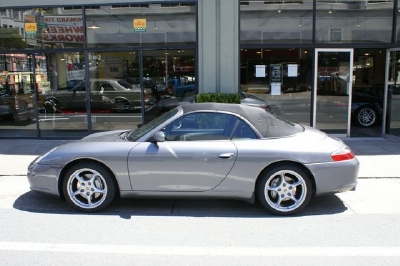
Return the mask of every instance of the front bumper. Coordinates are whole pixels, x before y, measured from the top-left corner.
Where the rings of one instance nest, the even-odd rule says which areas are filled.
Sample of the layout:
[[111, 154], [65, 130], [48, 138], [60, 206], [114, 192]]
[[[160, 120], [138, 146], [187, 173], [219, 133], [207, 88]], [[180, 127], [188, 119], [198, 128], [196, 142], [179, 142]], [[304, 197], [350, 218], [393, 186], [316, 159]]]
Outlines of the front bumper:
[[28, 168], [27, 177], [30, 185], [30, 189], [33, 191], [41, 192], [54, 195], [60, 196], [60, 193], [58, 183], [58, 178], [62, 167], [56, 167], [49, 165], [45, 165], [37, 163], [32, 163]]

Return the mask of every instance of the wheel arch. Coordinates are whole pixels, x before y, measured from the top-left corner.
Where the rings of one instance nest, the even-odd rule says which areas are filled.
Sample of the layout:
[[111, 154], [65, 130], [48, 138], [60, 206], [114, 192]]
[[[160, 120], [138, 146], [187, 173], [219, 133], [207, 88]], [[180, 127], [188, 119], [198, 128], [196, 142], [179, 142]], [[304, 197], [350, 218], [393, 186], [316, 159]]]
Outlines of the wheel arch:
[[58, 180], [58, 191], [60, 196], [64, 201], [65, 197], [65, 196], [63, 192], [63, 181], [65, 177], [65, 173], [72, 167], [80, 163], [94, 163], [99, 165], [105, 168], [109, 173], [111, 175], [116, 186], [118, 188], [116, 192], [116, 197], [120, 197], [120, 191], [118, 182], [114, 173], [107, 165], [100, 161], [92, 159], [84, 158], [81, 159], [78, 159], [70, 162], [64, 166], [60, 172]]
[[278, 166], [289, 165], [298, 167], [305, 171], [309, 178], [312, 186], [312, 196], [313, 198], [316, 192], [316, 185], [315, 178], [311, 171], [303, 164], [299, 162], [292, 161], [286, 160], [282, 160], [284, 161], [279, 161], [272, 163], [267, 166], [261, 171], [257, 177], [255, 184], [254, 190], [254, 194], [256, 194], [257, 188], [259, 184], [259, 183], [266, 172], [273, 168]]
[[[123, 96], [117, 96], [111, 99], [116, 102], [117, 101], [125, 101], [129, 103], [131, 102], [125, 97]], [[110, 98], [108, 96], [105, 97]]]

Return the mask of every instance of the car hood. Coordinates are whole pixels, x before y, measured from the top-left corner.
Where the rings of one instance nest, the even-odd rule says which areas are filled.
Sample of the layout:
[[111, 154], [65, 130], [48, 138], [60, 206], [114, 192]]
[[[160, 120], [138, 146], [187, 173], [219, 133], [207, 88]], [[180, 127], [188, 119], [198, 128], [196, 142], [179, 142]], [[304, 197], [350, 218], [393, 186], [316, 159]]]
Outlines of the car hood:
[[113, 130], [115, 131], [110, 131], [95, 133], [89, 135], [78, 141], [80, 142], [109, 142], [126, 141], [120, 136], [124, 133], [128, 132], [128, 130]]
[[64, 165], [74, 160], [81, 158], [89, 158], [103, 162], [107, 161], [110, 157], [127, 156], [129, 152], [138, 143], [126, 141], [121, 135], [129, 131], [125, 130], [118, 130], [114, 131], [95, 133], [87, 136], [79, 140], [64, 144], [57, 147], [35, 160], [40, 162], [41, 164]]

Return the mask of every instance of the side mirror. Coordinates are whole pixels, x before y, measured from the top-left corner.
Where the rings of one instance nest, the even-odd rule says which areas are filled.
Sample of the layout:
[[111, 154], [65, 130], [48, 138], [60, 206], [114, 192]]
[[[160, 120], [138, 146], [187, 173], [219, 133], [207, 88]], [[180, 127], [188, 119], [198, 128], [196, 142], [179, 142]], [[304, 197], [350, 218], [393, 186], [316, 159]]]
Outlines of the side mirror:
[[165, 133], [162, 131], [158, 131], [148, 140], [151, 142], [164, 142], [165, 140]]

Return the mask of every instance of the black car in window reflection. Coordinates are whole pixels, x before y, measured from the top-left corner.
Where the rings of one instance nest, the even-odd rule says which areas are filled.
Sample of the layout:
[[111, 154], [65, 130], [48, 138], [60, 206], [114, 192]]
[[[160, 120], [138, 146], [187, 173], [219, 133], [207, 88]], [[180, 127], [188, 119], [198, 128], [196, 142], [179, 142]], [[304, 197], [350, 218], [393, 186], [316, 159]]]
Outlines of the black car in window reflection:
[[[382, 120], [384, 96], [384, 84], [376, 84], [371, 86], [354, 86], [352, 89], [352, 102], [351, 107], [352, 123], [360, 127], [371, 127], [379, 124]], [[333, 117], [343, 115], [341, 116], [347, 115], [347, 107], [348, 95], [336, 95], [333, 93], [324, 92], [322, 93], [318, 92], [318, 100], [317, 104], [318, 110], [330, 115]], [[392, 109], [392, 114], [395, 116], [400, 110], [397, 99], [400, 94], [400, 89], [398, 85], [392, 85], [388, 85], [388, 104], [390, 104]]]

